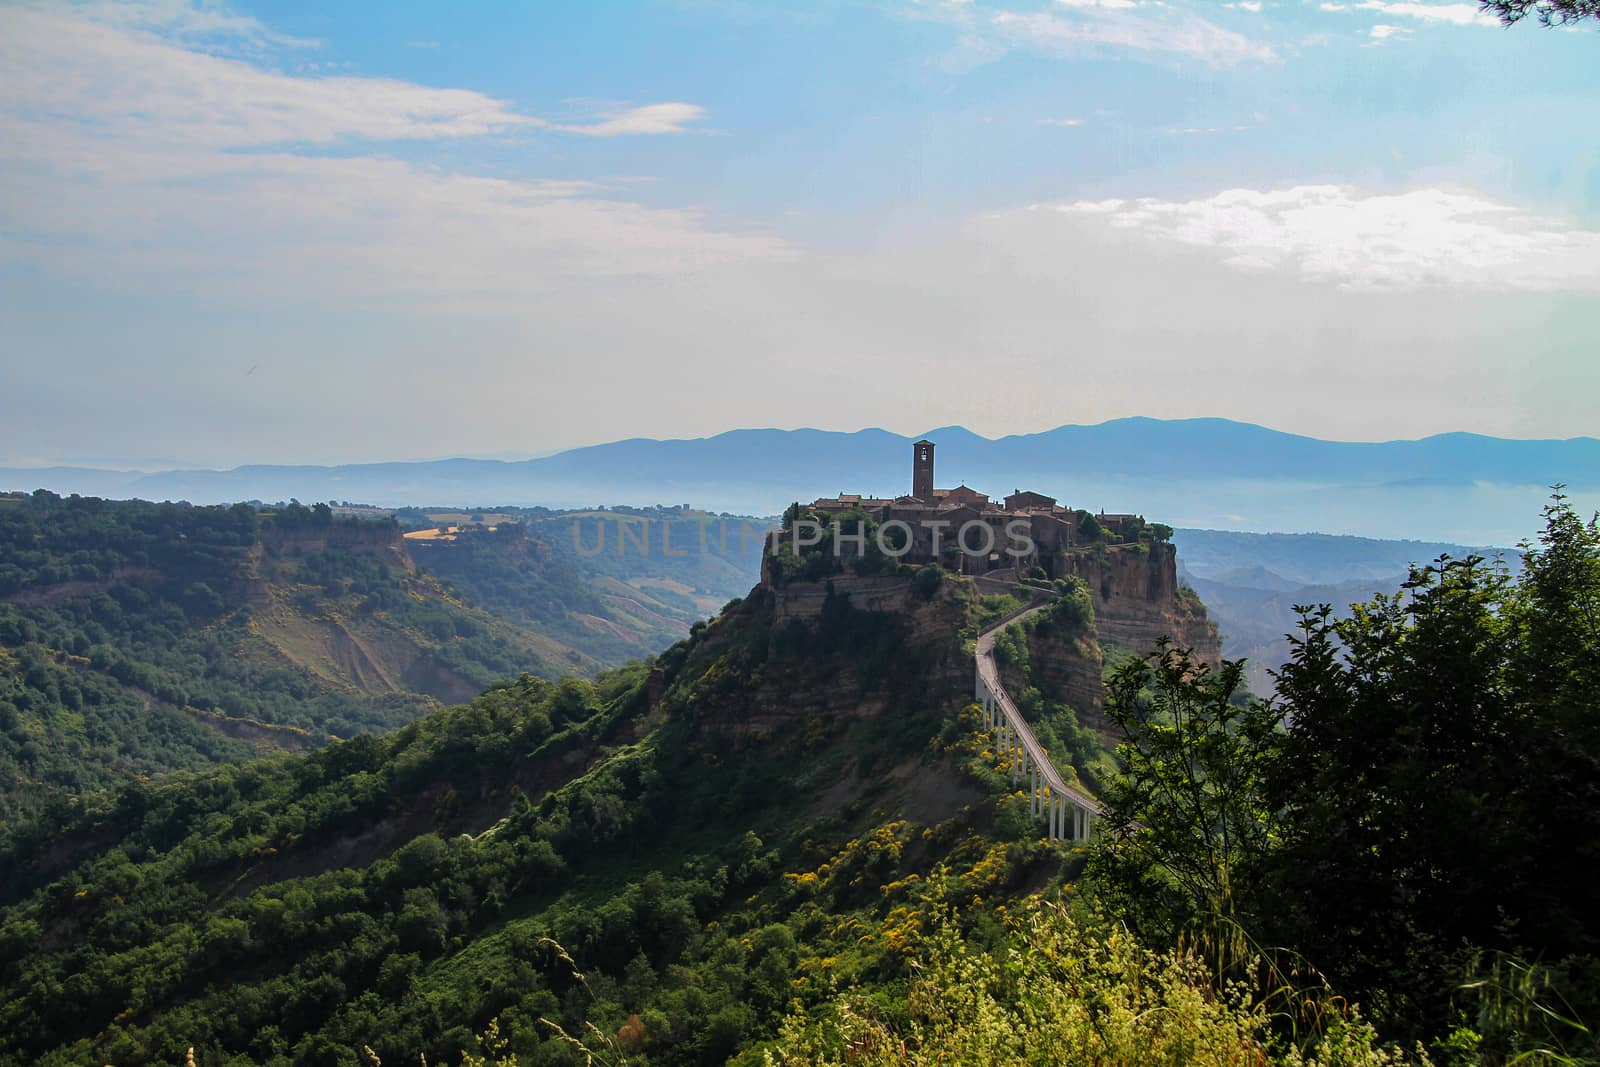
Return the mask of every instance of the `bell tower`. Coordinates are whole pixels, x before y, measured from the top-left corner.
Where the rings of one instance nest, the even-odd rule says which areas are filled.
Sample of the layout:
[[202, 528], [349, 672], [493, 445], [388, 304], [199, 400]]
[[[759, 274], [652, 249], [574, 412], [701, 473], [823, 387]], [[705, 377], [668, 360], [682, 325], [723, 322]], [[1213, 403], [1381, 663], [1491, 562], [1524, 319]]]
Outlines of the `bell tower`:
[[914, 459], [912, 496], [926, 503], [932, 504], [934, 497], [934, 443], [925, 439], [914, 443]]

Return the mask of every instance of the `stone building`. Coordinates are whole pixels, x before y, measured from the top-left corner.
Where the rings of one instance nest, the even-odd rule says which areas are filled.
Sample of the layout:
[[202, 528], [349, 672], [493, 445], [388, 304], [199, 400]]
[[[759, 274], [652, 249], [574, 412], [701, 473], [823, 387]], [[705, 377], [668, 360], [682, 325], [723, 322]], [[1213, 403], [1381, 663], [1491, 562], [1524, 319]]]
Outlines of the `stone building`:
[[[844, 493], [813, 501], [808, 509], [820, 516], [836, 516], [859, 510], [883, 527], [893, 523], [904, 525], [901, 535], [910, 537], [909, 549], [900, 557], [908, 563], [939, 561], [971, 575], [1006, 569], [1021, 573], [1038, 565], [1054, 578], [1057, 559], [1065, 550], [1085, 545], [1076, 511], [1043, 494], [1017, 489], [1000, 504], [964, 484], [951, 489], [934, 488], [934, 442], [922, 439], [914, 443], [911, 493], [891, 500]], [[1100, 515], [1096, 521], [1115, 539], [1137, 539], [1144, 520], [1139, 515]]]

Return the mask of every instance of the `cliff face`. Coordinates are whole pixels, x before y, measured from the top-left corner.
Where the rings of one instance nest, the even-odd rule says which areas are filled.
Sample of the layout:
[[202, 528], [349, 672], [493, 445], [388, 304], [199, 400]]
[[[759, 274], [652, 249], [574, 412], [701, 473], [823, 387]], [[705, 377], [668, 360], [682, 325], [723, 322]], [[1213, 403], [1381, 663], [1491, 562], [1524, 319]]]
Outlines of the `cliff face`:
[[[697, 720], [702, 728], [756, 742], [799, 723], [816, 744], [858, 720], [877, 718], [893, 708], [918, 707], [937, 715], [950, 714], [971, 697], [974, 665], [959, 636], [973, 604], [969, 587], [948, 579], [929, 595], [915, 593], [910, 576], [864, 577], [840, 575], [827, 582], [760, 586], [719, 620], [718, 632], [737, 636], [739, 646], [723, 648], [723, 657], [697, 678]], [[726, 677], [726, 692], [706, 682]]]
[[1168, 637], [1176, 644], [1193, 649], [1204, 661], [1216, 665], [1220, 660], [1220, 640], [1199, 598], [1177, 586], [1176, 551], [1172, 544], [1146, 543], [1142, 552], [1127, 547], [1069, 553], [1061, 557], [1061, 573], [1084, 579], [1093, 594], [1097, 641], [1139, 654], [1151, 651], [1162, 636]]
[[1001, 680], [1011, 694], [1022, 693], [1031, 685], [1050, 699], [1071, 706], [1080, 724], [1103, 734], [1110, 734], [1110, 725], [1104, 715], [1103, 652], [1092, 625], [1076, 633], [1058, 628], [1031, 628], [1027, 634], [1027, 667], [1012, 663], [1001, 664]]
[[[1094, 619], [1081, 627], [1051, 626], [1028, 629], [1028, 668], [1003, 667], [1004, 682], [1018, 693], [1030, 685], [1074, 709], [1082, 726], [1106, 733], [1102, 681], [1108, 648], [1131, 654], [1148, 653], [1164, 636], [1214, 665], [1220, 661], [1220, 641], [1199, 599], [1177, 585], [1175, 550], [1168, 544], [1146, 544], [1144, 552], [1117, 548], [1077, 551], [1058, 557], [1058, 575], [1081, 578], [1092, 592]], [[770, 612], [773, 648], [782, 644], [786, 632], [822, 641], [827, 616], [845, 602], [853, 612], [879, 615], [906, 653], [933, 654], [923, 676], [924, 695], [952, 708], [970, 699], [974, 666], [970, 652], [960, 647], [959, 633], [970, 628], [978, 596], [1004, 589], [947, 577], [932, 597], [918, 596], [912, 577], [840, 574], [825, 582], [763, 583], [740, 610]], [[891, 691], [874, 687], [845, 656], [813, 677], [764, 671], [761, 691], [749, 704], [750, 720], [730, 719], [729, 729], [760, 731], [791, 717], [820, 716], [872, 717], [882, 712]]]
[[846, 600], [853, 611], [891, 614], [897, 617], [905, 639], [918, 642], [935, 642], [948, 639], [961, 628], [969, 599], [954, 581], [943, 583], [932, 597], [920, 597], [914, 592], [912, 578], [905, 576], [872, 576], [838, 575], [825, 582], [794, 582], [771, 590], [774, 625], [780, 627], [793, 622], [810, 623], [821, 616], [829, 597]]

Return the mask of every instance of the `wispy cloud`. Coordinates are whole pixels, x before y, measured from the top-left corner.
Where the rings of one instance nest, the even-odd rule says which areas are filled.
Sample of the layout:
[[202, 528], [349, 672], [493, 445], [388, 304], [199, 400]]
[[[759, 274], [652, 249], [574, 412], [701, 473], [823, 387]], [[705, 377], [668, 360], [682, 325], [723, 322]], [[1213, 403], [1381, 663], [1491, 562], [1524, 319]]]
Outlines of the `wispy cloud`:
[[281, 144], [325, 144], [342, 140], [399, 140], [478, 136], [546, 122], [517, 112], [506, 103], [467, 89], [438, 89], [389, 79], [350, 77], [293, 77], [239, 59], [211, 54], [147, 32], [62, 9], [21, 9], [11, 13], [7, 33], [0, 40], [0, 74], [9, 88], [0, 114], [8, 124], [77, 131], [85, 135], [199, 146], [242, 148]]
[[1387, 16], [1408, 18], [1426, 22], [1456, 25], [1475, 25], [1499, 27], [1498, 19], [1484, 13], [1477, 3], [1440, 3], [1394, 2], [1390, 0], [1364, 0], [1354, 6], [1356, 10], [1371, 11]]
[[1445, 288], [1600, 292], [1600, 232], [1580, 228], [1558, 219], [1538, 216], [1475, 193], [1430, 187], [1397, 194], [1366, 193], [1348, 186], [1301, 186], [1277, 190], [1232, 189], [1204, 199], [1177, 201], [1150, 199], [1087, 201], [1035, 209], [1101, 219], [1105, 225], [1155, 241], [1213, 250], [1225, 264], [1243, 271], [1284, 273], [1350, 288], [1383, 289]]
[[278, 39], [252, 18], [174, 4], [100, 8], [38, 7], [12, 10], [0, 48], [0, 73], [8, 88], [3, 115], [15, 122], [37, 121], [92, 133], [170, 139], [184, 144], [234, 147], [486, 136], [518, 129], [537, 129], [602, 137], [679, 132], [704, 114], [700, 106], [678, 102], [651, 104], [604, 115], [594, 122], [558, 122], [517, 110], [512, 104], [472, 90], [430, 87], [383, 77], [293, 77], [235, 56], [215, 54], [190, 39], [201, 34], [209, 41], [271, 41]]
[[[1056, 0], [1043, 10], [979, 9], [975, 4], [916, 0], [899, 10], [910, 17], [937, 20], [960, 27], [962, 35], [957, 51], [945, 61], [947, 66], [966, 68], [994, 60], [1016, 49], [1069, 58], [1124, 53], [1140, 56], [1183, 56], [1217, 66], [1232, 66], [1248, 62], [1276, 62], [1279, 57], [1271, 44], [1218, 25], [1184, 7], [1161, 0]], [[1254, 0], [1238, 5], [1250, 11]]]
[[1252, 128], [1249, 124], [1235, 124], [1228, 126], [1191, 127], [1168, 127], [1165, 132], [1169, 134], [1187, 135], [1208, 134], [1214, 134], [1246, 131]]
[[697, 105], [678, 102], [666, 102], [628, 109], [608, 116], [593, 124], [570, 124], [556, 127], [564, 131], [597, 137], [678, 133], [684, 132], [689, 124], [698, 121], [704, 114], [704, 108]]
[[307, 48], [320, 47], [321, 42], [313, 39], [298, 38], [272, 30], [256, 18], [229, 10], [222, 3], [207, 3], [190, 0], [89, 0], [71, 5], [69, 11], [84, 19], [110, 25], [155, 32], [191, 45], [213, 45], [231, 49], [244, 45]]
[[675, 274], [719, 264], [788, 254], [771, 235], [717, 229], [697, 210], [650, 207], [618, 199], [610, 183], [490, 178], [387, 157], [377, 146], [543, 131], [594, 137], [679, 133], [704, 114], [698, 105], [673, 102], [618, 109], [589, 122], [549, 120], [479, 92], [379, 78], [295, 76], [225, 51], [221, 46], [275, 39], [254, 20], [215, 10], [164, 4], [133, 9], [34, 7], [11, 9], [0, 47], [0, 210], [0, 259], [24, 259], [62, 273], [139, 277], [171, 272], [196, 285], [225, 286], [243, 277], [252, 285], [308, 293], [495, 295], [544, 288], [564, 278]]
[[[1319, 10], [1331, 13], [1372, 12], [1382, 16], [1408, 19], [1427, 24], [1496, 27], [1500, 25], [1497, 19], [1485, 13], [1478, 4], [1466, 2], [1450, 3], [1427, 3], [1408, 0], [1363, 0], [1353, 3], [1326, 1], [1318, 4]], [[1375, 39], [1393, 35], [1396, 28], [1389, 23], [1381, 23], [1372, 28], [1378, 31], [1370, 34]]]
[[1121, 10], [1098, 8], [1075, 12], [1070, 16], [1044, 12], [1001, 12], [992, 17], [991, 27], [1010, 44], [1073, 57], [1107, 49], [1182, 55], [1222, 67], [1247, 62], [1274, 62], [1278, 57], [1271, 45], [1217, 25], [1195, 15], [1169, 8], [1152, 15], [1134, 14]]

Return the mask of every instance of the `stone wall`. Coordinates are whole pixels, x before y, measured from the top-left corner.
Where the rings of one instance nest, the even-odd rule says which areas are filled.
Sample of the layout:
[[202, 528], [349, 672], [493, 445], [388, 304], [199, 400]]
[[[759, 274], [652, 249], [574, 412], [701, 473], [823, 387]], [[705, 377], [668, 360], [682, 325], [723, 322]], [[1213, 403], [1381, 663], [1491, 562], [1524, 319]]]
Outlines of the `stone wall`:
[[907, 610], [911, 604], [911, 578], [897, 575], [864, 577], [840, 573], [826, 582], [792, 582], [774, 589], [776, 599], [774, 622], [780, 625], [796, 619], [809, 622], [819, 616], [830, 585], [836, 596], [849, 596], [851, 605], [858, 610], [899, 613]]

